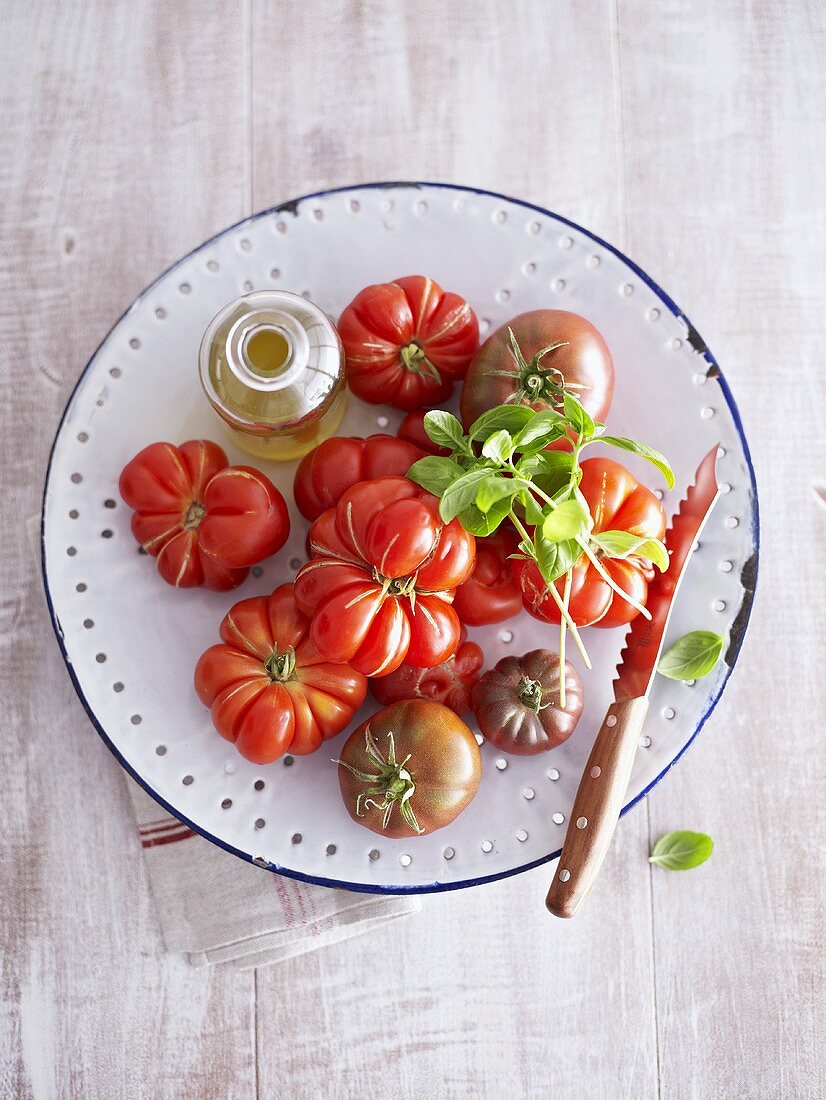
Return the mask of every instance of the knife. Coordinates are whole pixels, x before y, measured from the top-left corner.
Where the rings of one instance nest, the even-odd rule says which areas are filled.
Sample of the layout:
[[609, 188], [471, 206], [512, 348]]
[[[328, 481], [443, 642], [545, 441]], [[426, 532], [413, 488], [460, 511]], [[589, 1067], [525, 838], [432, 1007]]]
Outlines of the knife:
[[673, 518], [664, 541], [670, 556], [668, 568], [651, 582], [646, 605], [652, 619], [638, 616], [630, 627], [614, 683], [615, 701], [609, 706], [587, 762], [575, 798], [560, 859], [546, 899], [547, 910], [559, 917], [573, 917], [588, 896], [608, 851], [624, 801], [640, 735], [648, 708], [648, 701], [673, 604], [692, 551], [719, 494], [716, 476], [717, 444], [700, 463], [693, 482]]

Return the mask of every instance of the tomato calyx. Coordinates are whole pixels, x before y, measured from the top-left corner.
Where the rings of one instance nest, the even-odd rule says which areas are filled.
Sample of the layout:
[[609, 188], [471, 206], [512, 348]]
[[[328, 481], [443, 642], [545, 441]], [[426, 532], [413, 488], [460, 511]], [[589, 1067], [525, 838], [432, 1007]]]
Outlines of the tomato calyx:
[[427, 356], [424, 349], [418, 340], [413, 340], [399, 348], [399, 357], [404, 369], [423, 379], [430, 377], [439, 383], [443, 380], [439, 371]]
[[[561, 341], [543, 348], [527, 362], [512, 330], [508, 330], [515, 369], [489, 372], [492, 377], [518, 378], [518, 388], [513, 398], [513, 404], [544, 402], [562, 412], [566, 384], [564, 376], [561, 371], [554, 367], [543, 367], [541, 362], [545, 356], [567, 345], [568, 341]], [[568, 388], [578, 388], [568, 384]]]
[[206, 507], [197, 499], [191, 501], [183, 515], [181, 525], [185, 531], [193, 531], [197, 530], [206, 513]]
[[289, 646], [281, 653], [276, 647], [264, 663], [265, 670], [271, 681], [283, 683], [292, 680], [296, 665], [296, 658], [293, 646]]
[[517, 696], [520, 702], [534, 712], [538, 714], [540, 710], [545, 709], [550, 703], [542, 704], [543, 687], [540, 681], [527, 676], [523, 676], [518, 685], [516, 691]]
[[394, 806], [398, 805], [402, 819], [414, 833], [419, 834], [425, 831], [419, 824], [411, 804], [411, 799], [415, 789], [415, 783], [407, 766], [412, 754], [408, 754], [402, 761], [396, 761], [395, 742], [392, 730], [387, 733], [389, 744], [386, 759], [383, 755], [368, 726], [365, 732], [365, 753], [376, 768], [375, 772], [362, 771], [339, 759], [332, 761], [346, 769], [359, 781], [366, 785], [364, 790], [358, 794], [356, 801], [356, 816], [364, 816], [364, 809], [375, 808], [384, 811], [382, 828], [387, 829]]

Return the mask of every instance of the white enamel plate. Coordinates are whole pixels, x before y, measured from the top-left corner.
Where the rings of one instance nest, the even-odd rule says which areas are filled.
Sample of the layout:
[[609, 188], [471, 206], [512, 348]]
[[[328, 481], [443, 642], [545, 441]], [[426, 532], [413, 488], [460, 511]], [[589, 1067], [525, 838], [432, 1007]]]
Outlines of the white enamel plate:
[[[427, 891], [463, 887], [519, 872], [558, 855], [583, 764], [607, 704], [624, 630], [586, 632], [595, 671], [583, 674], [587, 706], [572, 740], [547, 755], [509, 758], [483, 743], [484, 776], [477, 797], [454, 824], [428, 837], [389, 841], [353, 823], [342, 805], [334, 764], [345, 733], [311, 757], [286, 758], [263, 769], [246, 762], [214, 730], [192, 687], [192, 669], [231, 603], [290, 580], [303, 559], [306, 524], [293, 507], [290, 542], [233, 593], [174, 590], [159, 579], [152, 559], [139, 553], [116, 488], [120, 469], [151, 441], [211, 437], [223, 443], [232, 461], [252, 461], [228, 443], [197, 382], [197, 350], [205, 326], [222, 305], [244, 292], [274, 287], [305, 293], [334, 318], [364, 285], [422, 272], [471, 301], [484, 334], [523, 310], [554, 306], [583, 314], [603, 332], [616, 363], [616, 393], [608, 419], [612, 432], [643, 440], [669, 454], [678, 484], [663, 500], [672, 512], [701, 458], [718, 440], [724, 450], [717, 469], [723, 492], [694, 556], [669, 630], [670, 640], [692, 629], [710, 629], [729, 637], [725, 659], [708, 678], [690, 685], [657, 678], [625, 809], [651, 789], [693, 740], [720, 696], [742, 641], [753, 597], [758, 550], [757, 492], [736, 405], [714, 359], [682, 312], [645, 274], [608, 244], [548, 211], [491, 193], [431, 184], [381, 184], [321, 193], [261, 213], [199, 246], [143, 292], [105, 338], [80, 378], [55, 438], [44, 497], [42, 546], [45, 581], [57, 635], [77, 691], [100, 734], [127, 770], [163, 805], [213, 842], [274, 871], [319, 883], [373, 891]], [[555, 644], [556, 631], [523, 614], [505, 624], [472, 632], [492, 666], [502, 655]], [[394, 430], [401, 414], [350, 397], [342, 435]], [[294, 464], [258, 463], [290, 500]], [[628, 464], [652, 487], [665, 488], [653, 468], [627, 455]], [[378, 705], [369, 700], [360, 720]]]

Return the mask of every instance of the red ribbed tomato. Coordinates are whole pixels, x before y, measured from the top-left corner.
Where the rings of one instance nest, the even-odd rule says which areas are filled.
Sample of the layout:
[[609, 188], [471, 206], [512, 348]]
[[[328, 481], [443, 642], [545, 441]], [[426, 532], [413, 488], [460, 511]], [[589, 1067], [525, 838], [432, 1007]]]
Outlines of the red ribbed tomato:
[[[558, 401], [554, 389], [563, 379], [567, 389], [576, 395], [593, 418], [603, 421], [611, 404], [614, 382], [614, 368], [609, 350], [599, 331], [586, 319], [571, 312], [555, 310], [536, 310], [521, 314], [495, 331], [479, 349], [468, 372], [461, 396], [461, 417], [466, 429], [486, 410], [505, 403], [517, 403], [539, 410], [555, 407]], [[523, 358], [518, 362], [512, 348], [509, 329], [513, 332]]]
[[295, 581], [295, 597], [300, 608], [312, 618], [311, 636], [319, 651], [331, 660], [349, 663], [367, 676], [387, 675], [404, 662], [423, 667], [435, 666], [456, 652], [461, 625], [451, 605], [454, 589], [470, 575], [474, 565], [475, 540], [455, 519], [445, 526], [439, 516], [439, 500], [405, 477], [386, 477], [357, 484], [343, 494], [336, 508], [325, 511], [312, 525], [310, 536], [311, 561], [302, 568]]
[[[659, 500], [624, 467], [608, 458], [597, 457], [582, 461], [582, 479], [579, 487], [587, 502], [594, 522], [593, 534], [611, 530], [625, 531], [639, 537], [662, 539], [665, 531], [665, 513]], [[577, 626], [615, 627], [632, 621], [639, 612], [625, 600], [616, 594], [584, 555], [573, 568], [568, 612]], [[557, 624], [560, 620], [559, 612], [535, 563], [518, 560], [514, 563], [514, 576], [521, 589], [524, 606], [535, 617]], [[654, 570], [649, 561], [635, 557], [616, 559], [602, 557], [598, 552], [603, 567], [619, 587], [644, 605]], [[563, 576], [555, 582], [558, 593], [563, 594], [565, 580]]]
[[397, 436], [415, 445], [424, 453], [442, 456], [450, 456], [451, 452], [446, 448], [436, 445], [429, 437], [424, 426], [424, 418], [426, 411], [418, 410], [409, 413], [403, 418], [397, 430]]
[[324, 741], [343, 730], [365, 698], [367, 683], [365, 677], [346, 665], [332, 663], [321, 657], [308, 636], [309, 621], [296, 607], [291, 584], [277, 588], [269, 597], [255, 597], [235, 604], [220, 623], [220, 635], [224, 643], [211, 646], [197, 662], [194, 679], [196, 691], [202, 703], [211, 709], [213, 724], [222, 737], [234, 743], [240, 754], [256, 764], [270, 763], [286, 753], [305, 754], [315, 751]]
[[461, 621], [471, 626], [478, 626], [501, 622], [517, 614], [522, 609], [522, 598], [520, 589], [514, 579], [509, 556], [516, 551], [518, 541], [510, 529], [502, 526], [491, 536], [476, 539], [476, 562], [472, 576], [456, 590], [453, 606]]
[[409, 664], [403, 664], [389, 675], [374, 679], [370, 682], [370, 690], [378, 702], [383, 705], [410, 699], [426, 699], [441, 703], [460, 715], [468, 712], [471, 708], [471, 692], [480, 675], [484, 662], [483, 652], [477, 643], [466, 641], [466, 630], [462, 627], [459, 645], [455, 653], [447, 660], [432, 668], [418, 668]]
[[232, 589], [243, 581], [252, 565], [276, 553], [286, 542], [290, 529], [289, 515], [282, 494], [262, 473], [248, 466], [229, 466], [226, 454], [217, 444], [207, 440], [193, 440], [178, 447], [163, 441], [149, 445], [127, 464], [120, 477], [119, 491], [126, 504], [135, 511], [131, 521], [132, 533], [143, 548], [157, 559], [158, 572], [168, 583], [178, 587], [203, 587], [219, 590]]
[[351, 391], [367, 402], [390, 404], [406, 411], [439, 405], [451, 395], [454, 383], [464, 377], [478, 344], [478, 321], [468, 303], [456, 294], [444, 291], [432, 279], [418, 275], [397, 279], [393, 282], [369, 286], [361, 291], [341, 315], [338, 328], [346, 354], [347, 381]]
[[333, 437], [323, 442], [303, 458], [296, 473], [294, 485], [294, 497], [300, 512], [309, 520], [314, 520], [326, 509], [335, 506], [345, 491], [358, 482], [390, 475], [405, 475], [412, 464], [422, 457], [424, 452], [410, 442], [389, 435], [377, 434], [366, 438], [348, 437]]

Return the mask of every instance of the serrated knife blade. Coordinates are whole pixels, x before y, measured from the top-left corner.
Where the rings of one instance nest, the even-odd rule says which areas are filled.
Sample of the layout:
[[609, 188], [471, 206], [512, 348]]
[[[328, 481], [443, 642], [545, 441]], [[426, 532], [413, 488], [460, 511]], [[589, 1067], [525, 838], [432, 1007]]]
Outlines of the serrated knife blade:
[[720, 493], [716, 475], [716, 465], [719, 447], [715, 445], [698, 466], [694, 480], [673, 517], [664, 541], [670, 558], [668, 569], [656, 576], [649, 587], [646, 607], [652, 616], [650, 620], [640, 615], [634, 620], [628, 632], [614, 683], [614, 694], [617, 701], [648, 696], [655, 675], [672, 608], [694, 546]]

